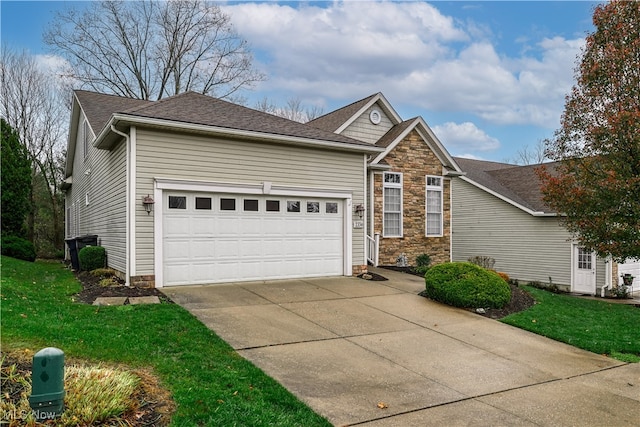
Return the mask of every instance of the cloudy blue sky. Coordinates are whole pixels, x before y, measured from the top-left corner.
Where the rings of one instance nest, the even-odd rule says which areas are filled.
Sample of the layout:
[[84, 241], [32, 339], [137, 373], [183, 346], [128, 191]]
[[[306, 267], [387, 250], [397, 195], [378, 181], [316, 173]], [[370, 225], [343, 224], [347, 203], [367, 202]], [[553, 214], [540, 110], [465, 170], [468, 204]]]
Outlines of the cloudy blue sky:
[[[587, 33], [593, 31], [591, 16], [595, 2], [576, 1], [560, 2], [487, 1], [385, 2], [356, 0], [331, 2], [232, 1], [217, 3], [230, 15], [237, 32], [249, 42], [255, 55], [255, 65], [267, 75], [267, 80], [245, 95], [250, 106], [265, 97], [280, 105], [293, 98], [299, 98], [304, 105], [321, 107], [325, 113], [381, 91], [404, 119], [421, 115], [453, 155], [499, 161], [512, 160], [523, 147], [533, 148], [540, 140], [552, 136], [559, 123], [566, 95], [574, 82], [574, 67]], [[3, 0], [0, 4], [2, 43], [18, 49], [26, 49], [36, 56], [48, 54], [40, 35], [57, 10], [66, 7], [86, 7], [86, 2], [16, 2]], [[56, 63], [56, 58], [41, 56], [43, 63]]]

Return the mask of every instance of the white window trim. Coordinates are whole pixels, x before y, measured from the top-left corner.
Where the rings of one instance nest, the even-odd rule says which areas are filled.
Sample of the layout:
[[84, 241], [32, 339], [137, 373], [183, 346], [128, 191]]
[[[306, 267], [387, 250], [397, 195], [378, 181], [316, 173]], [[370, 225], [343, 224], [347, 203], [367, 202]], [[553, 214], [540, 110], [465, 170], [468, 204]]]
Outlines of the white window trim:
[[[403, 237], [403, 198], [404, 194], [403, 189], [403, 174], [400, 172], [383, 172], [382, 179], [383, 188], [382, 213], [382, 223], [383, 237], [399, 238]], [[385, 188], [400, 188], [400, 227], [399, 234], [388, 234], [384, 226], [386, 209], [385, 208]], [[388, 175], [400, 175], [400, 183], [389, 183], [385, 182], [385, 177]], [[391, 213], [397, 213], [396, 211]]]
[[[443, 225], [444, 211], [444, 187], [443, 189], [444, 178], [441, 176], [430, 175], [426, 175], [425, 178], [425, 237], [443, 237], [444, 233]], [[427, 191], [438, 191], [440, 194], [440, 232], [431, 234], [428, 231], [427, 223], [428, 213], [429, 215], [428, 206]], [[428, 184], [429, 178], [438, 178], [440, 183], [441, 184], [437, 186]]]

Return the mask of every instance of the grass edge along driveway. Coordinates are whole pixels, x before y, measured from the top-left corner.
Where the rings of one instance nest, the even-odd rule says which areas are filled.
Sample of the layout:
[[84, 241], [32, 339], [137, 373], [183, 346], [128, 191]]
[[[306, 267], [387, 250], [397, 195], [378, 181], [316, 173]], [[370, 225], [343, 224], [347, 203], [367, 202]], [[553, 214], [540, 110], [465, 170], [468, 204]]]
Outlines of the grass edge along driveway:
[[72, 302], [72, 295], [81, 290], [80, 285], [71, 272], [58, 262], [43, 262], [29, 263], [2, 256], [1, 276], [2, 349], [31, 349], [35, 351], [48, 346], [61, 348], [67, 355], [90, 360], [121, 363], [136, 367], [151, 367], [172, 394], [177, 407], [172, 419], [172, 425], [187, 426], [205, 425], [218, 426], [331, 426], [328, 421], [313, 411], [278, 383], [242, 357], [188, 312], [176, 304], [132, 305], [113, 307], [97, 307]]
[[535, 298], [536, 304], [527, 310], [502, 318], [502, 322], [599, 354], [607, 355], [624, 362], [640, 362], [640, 308], [627, 304], [616, 303], [605, 299], [595, 300], [560, 294], [525, 286], [526, 290]]

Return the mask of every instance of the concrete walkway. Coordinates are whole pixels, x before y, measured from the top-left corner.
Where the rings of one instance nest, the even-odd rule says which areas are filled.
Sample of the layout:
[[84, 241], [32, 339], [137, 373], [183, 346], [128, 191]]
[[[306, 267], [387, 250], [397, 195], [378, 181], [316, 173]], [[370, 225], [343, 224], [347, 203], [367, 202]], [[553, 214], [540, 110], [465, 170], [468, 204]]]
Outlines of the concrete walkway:
[[640, 425], [640, 364], [626, 364], [536, 335], [462, 310], [435, 303], [417, 295], [423, 288], [423, 278], [385, 270], [375, 270], [391, 280], [380, 283], [345, 277], [169, 288], [163, 292], [191, 312], [246, 358], [258, 366], [335, 425], [408, 426], [636, 426]]

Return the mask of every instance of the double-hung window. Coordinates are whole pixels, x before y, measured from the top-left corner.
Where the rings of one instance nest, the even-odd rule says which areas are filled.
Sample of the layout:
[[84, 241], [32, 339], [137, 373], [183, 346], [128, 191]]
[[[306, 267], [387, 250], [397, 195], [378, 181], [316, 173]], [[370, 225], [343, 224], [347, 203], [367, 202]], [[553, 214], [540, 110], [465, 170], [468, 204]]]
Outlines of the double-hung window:
[[383, 177], [383, 237], [402, 237], [402, 199], [403, 195], [402, 180], [402, 173], [384, 172]]
[[442, 177], [436, 176], [426, 176], [426, 236], [433, 237], [438, 237], [443, 235], [443, 188]]

